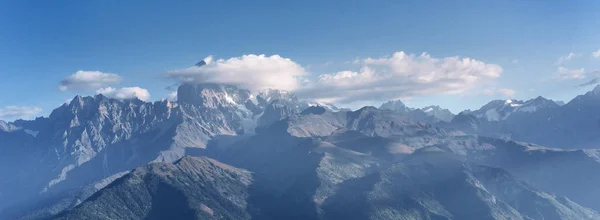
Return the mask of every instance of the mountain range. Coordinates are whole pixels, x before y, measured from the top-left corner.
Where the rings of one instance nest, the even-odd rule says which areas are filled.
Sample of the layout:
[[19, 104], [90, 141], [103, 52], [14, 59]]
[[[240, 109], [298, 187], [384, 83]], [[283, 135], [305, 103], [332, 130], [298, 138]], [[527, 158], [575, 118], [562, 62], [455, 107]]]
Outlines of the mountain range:
[[495, 100], [476, 110], [453, 113], [436, 105], [419, 109], [406, 107], [400, 100], [384, 103], [379, 108], [364, 107], [355, 111], [340, 109], [330, 104], [301, 101], [290, 92], [270, 89], [256, 93], [230, 85], [216, 84], [184, 84], [178, 87], [176, 101], [145, 102], [137, 99], [118, 100], [99, 95], [92, 97], [77, 96], [45, 117], [32, 120], [0, 121], [0, 174], [6, 178], [0, 182], [0, 219], [315, 219], [600, 219], [600, 190], [595, 189], [600, 182], [600, 106], [600, 86], [564, 104], [540, 97], [528, 101]]
[[549, 147], [573, 149], [596, 148], [600, 145], [600, 116], [597, 112], [600, 108], [600, 85], [585, 94], [576, 97], [566, 104], [556, 102], [541, 97], [523, 102], [516, 100], [495, 100], [475, 111], [465, 111], [454, 117], [450, 123], [441, 126], [459, 128], [468, 133], [500, 138], [534, 143]]

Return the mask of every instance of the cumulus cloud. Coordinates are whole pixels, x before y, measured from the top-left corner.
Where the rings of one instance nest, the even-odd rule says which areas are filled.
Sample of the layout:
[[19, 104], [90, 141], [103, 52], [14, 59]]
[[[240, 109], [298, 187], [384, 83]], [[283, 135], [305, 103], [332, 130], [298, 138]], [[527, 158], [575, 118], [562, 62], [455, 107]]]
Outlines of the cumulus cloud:
[[567, 61], [571, 60], [576, 57], [580, 55], [578, 54], [576, 54], [572, 52], [568, 54], [569, 55], [559, 57], [555, 63], [556, 65], [560, 65]]
[[148, 90], [138, 87], [125, 87], [117, 89], [112, 87], [108, 87], [106, 88], [98, 89], [95, 93], [100, 94], [107, 96], [106, 97], [118, 99], [122, 100], [127, 99], [132, 99], [136, 97], [141, 100], [144, 101], [149, 101], [150, 99], [150, 95], [148, 91]]
[[470, 58], [453, 57], [435, 58], [426, 53], [420, 55], [408, 54], [401, 51], [388, 58], [368, 58], [357, 61], [363, 66], [357, 71], [342, 71], [335, 73], [320, 75], [317, 80], [296, 91], [299, 96], [306, 98], [338, 103], [348, 103], [367, 100], [386, 100], [437, 94], [458, 94], [463, 93], [477, 86], [483, 81], [498, 78], [503, 70], [498, 64], [487, 64], [481, 61]]
[[80, 70], [75, 73], [69, 76], [60, 82], [59, 87], [60, 91], [75, 90], [80, 91], [93, 90], [112, 85], [118, 84], [122, 81], [122, 77], [116, 74], [112, 73], [106, 73], [98, 71], [88, 71]]
[[600, 58], [600, 49], [592, 53], [592, 56], [595, 58]]
[[3, 108], [0, 108], [0, 118], [12, 120], [13, 119], [30, 119], [41, 114], [43, 110], [42, 108], [34, 106], [7, 106]]
[[300, 77], [307, 75], [305, 68], [290, 59], [275, 55], [270, 56], [249, 54], [234, 58], [213, 60], [211, 56], [203, 61], [206, 64], [194, 66], [184, 69], [177, 70], [166, 72], [167, 76], [183, 83], [219, 83], [235, 85], [245, 89], [258, 90], [268, 88], [290, 90], [295, 90], [301, 86]]
[[584, 68], [576, 69], [570, 69], [560, 66], [562, 67], [558, 67], [558, 77], [561, 79], [580, 79], [585, 77], [585, 70]]

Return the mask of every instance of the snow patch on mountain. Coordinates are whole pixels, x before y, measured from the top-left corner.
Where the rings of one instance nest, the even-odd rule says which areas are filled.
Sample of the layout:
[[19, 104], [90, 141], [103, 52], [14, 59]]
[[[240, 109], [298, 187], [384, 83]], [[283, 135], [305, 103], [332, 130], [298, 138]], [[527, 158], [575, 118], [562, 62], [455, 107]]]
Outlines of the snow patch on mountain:
[[526, 101], [517, 100], [513, 99], [503, 100], [495, 100], [490, 102], [483, 106], [479, 109], [470, 113], [478, 117], [479, 118], [483, 118], [489, 121], [497, 121], [504, 120], [512, 114], [516, 112], [524, 112], [529, 113], [537, 111], [544, 108], [556, 108], [560, 106], [560, 105], [553, 101], [539, 96], [540, 97]]

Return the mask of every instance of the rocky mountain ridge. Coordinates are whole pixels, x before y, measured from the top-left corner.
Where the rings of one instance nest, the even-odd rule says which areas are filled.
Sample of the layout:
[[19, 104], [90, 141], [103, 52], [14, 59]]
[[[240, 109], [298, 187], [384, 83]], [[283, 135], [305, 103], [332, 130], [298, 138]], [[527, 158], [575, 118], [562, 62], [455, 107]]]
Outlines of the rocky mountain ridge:
[[[465, 197], [459, 204], [473, 204], [477, 209], [477, 216], [493, 219], [596, 219], [600, 195], [593, 186], [600, 182], [598, 151], [594, 150], [562, 150], [509, 141], [513, 140], [562, 137], [564, 143], [593, 143], [594, 139], [577, 137], [592, 137], [595, 131], [583, 122], [593, 116], [597, 106], [594, 91], [577, 98], [563, 106], [554, 106], [541, 97], [530, 102], [554, 107], [537, 108], [533, 111], [512, 111], [504, 120], [490, 121], [469, 112], [462, 112], [448, 122], [429, 112], [444, 112], [442, 108], [400, 109], [366, 107], [353, 111], [341, 111], [329, 105], [300, 101], [291, 93], [274, 90], [266, 90], [256, 94], [232, 86], [217, 84], [187, 84], [179, 87], [177, 101], [144, 102], [139, 100], [115, 100], [99, 95], [92, 97], [77, 97], [53, 111], [49, 117], [30, 121], [0, 122], [1, 175], [15, 177], [0, 183], [1, 215], [9, 219], [36, 219], [63, 213], [59, 216], [91, 216], [91, 207], [104, 207], [104, 211], [116, 210], [126, 206], [108, 202], [117, 199], [127, 204], [134, 204], [128, 199], [143, 195], [146, 206], [162, 196], [161, 191], [175, 189], [186, 192], [172, 200], [181, 203], [187, 218], [243, 218], [274, 219], [333, 219], [345, 217], [384, 219], [404, 217], [409, 218], [459, 219], [469, 218], [466, 208], [449, 203], [447, 191], [461, 192]], [[214, 195], [219, 189], [193, 185], [203, 179], [218, 180], [237, 189], [234, 194], [243, 196], [246, 206], [233, 205], [219, 196], [209, 198], [219, 203], [205, 204], [187, 203], [201, 194]], [[525, 127], [546, 123], [544, 129], [556, 127], [555, 122], [565, 124], [569, 114], [584, 117], [580, 128], [592, 130], [572, 137], [562, 133], [552, 137], [544, 130], [527, 133]], [[140, 169], [146, 173], [137, 181], [151, 190], [125, 198], [116, 192], [137, 192], [138, 186], [122, 185], [122, 181], [138, 174]], [[201, 168], [185, 173], [180, 173], [179, 162], [187, 155], [208, 157], [200, 160]], [[252, 179], [250, 186], [243, 186], [227, 177], [222, 169], [253, 172], [245, 179]], [[121, 211], [123, 218], [138, 219], [154, 215], [152, 209], [143, 211], [129, 206]], [[148, 179], [146, 175], [159, 176], [169, 172], [167, 177], [200, 175], [201, 179], [185, 178], [164, 186], [155, 184], [170, 180], [162, 178]], [[454, 184], [443, 186], [427, 184], [441, 176]], [[221, 163], [228, 164], [205, 176], [204, 170]], [[394, 206], [385, 206], [386, 195], [395, 195]], [[555, 121], [541, 122], [547, 114], [556, 117]], [[158, 203], [156, 210], [164, 209], [168, 204]], [[160, 163], [147, 171], [148, 163]], [[511, 125], [523, 126], [524, 130], [515, 130]], [[229, 208], [237, 210], [231, 215], [225, 214]], [[350, 217], [339, 210], [352, 210]], [[580, 129], [570, 125], [561, 129]], [[472, 134], [495, 137], [489, 138], [464, 134]], [[185, 189], [199, 189], [194, 194]], [[105, 211], [103, 216], [114, 216]], [[525, 102], [516, 108], [525, 108]]]
[[260, 93], [256, 98], [248, 91], [232, 86], [213, 84], [190, 85], [186, 84], [178, 87], [178, 102], [166, 100], [150, 103], [135, 99], [122, 101], [108, 98], [102, 95], [91, 97], [76, 96], [72, 101], [61, 106], [53, 111], [48, 118], [40, 118], [34, 121], [19, 120], [11, 123], [2, 122], [0, 134], [4, 158], [1, 171], [3, 175], [16, 177], [3, 182], [0, 196], [5, 203], [0, 203], [0, 209], [28, 204], [40, 197], [66, 191], [77, 190], [86, 185], [155, 161], [172, 162], [185, 155], [186, 148], [204, 148], [211, 139], [218, 136], [246, 136], [252, 134], [260, 121], [266, 120], [273, 113], [263, 110], [277, 108], [280, 98], [288, 97], [283, 104], [300, 110], [309, 104], [298, 101], [293, 94], [273, 90], [267, 94]]

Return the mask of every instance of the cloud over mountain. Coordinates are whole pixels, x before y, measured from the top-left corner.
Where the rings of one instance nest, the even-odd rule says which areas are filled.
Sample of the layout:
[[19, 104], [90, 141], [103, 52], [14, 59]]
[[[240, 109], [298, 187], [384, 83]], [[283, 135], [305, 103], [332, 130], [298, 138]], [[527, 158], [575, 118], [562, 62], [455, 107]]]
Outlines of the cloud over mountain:
[[90, 91], [112, 85], [118, 84], [122, 81], [122, 77], [116, 74], [112, 73], [106, 73], [98, 71], [88, 71], [80, 70], [75, 73], [62, 80], [59, 84], [59, 89], [62, 91], [74, 90], [79, 91]]
[[125, 87], [117, 89], [112, 87], [108, 87], [106, 88], [99, 89], [95, 92], [98, 94], [102, 94], [110, 98], [121, 99], [119, 100], [128, 99], [132, 99], [136, 97], [141, 100], [144, 101], [149, 101], [150, 99], [150, 93], [145, 89], [138, 87]]
[[[401, 51], [394, 53], [391, 57], [358, 59], [347, 69], [332, 73], [316, 74], [309, 74], [303, 66], [288, 58], [284, 58], [278, 55], [267, 56], [250, 54], [232, 58], [215, 60], [210, 56], [191, 67], [166, 72], [166, 76], [180, 83], [224, 83], [252, 90], [258, 90], [268, 88], [281, 89], [295, 92], [300, 98], [339, 103], [348, 103], [369, 100], [384, 100], [440, 94], [458, 94], [470, 90], [486, 80], [492, 80], [499, 77], [503, 70], [498, 64], [488, 64], [478, 60], [466, 57], [455, 57], [433, 58], [427, 52], [420, 55], [410, 54]], [[361, 67], [354, 70], [350, 69], [357, 66]]]
[[387, 58], [368, 58], [357, 61], [363, 66], [357, 71], [342, 71], [335, 73], [320, 75], [316, 81], [301, 89], [297, 93], [301, 96], [309, 98], [325, 100], [331, 102], [347, 103], [364, 100], [385, 100], [439, 94], [459, 94], [475, 87], [483, 81], [498, 78], [503, 70], [498, 64], [487, 64], [481, 61], [470, 58], [453, 57], [435, 58], [426, 53], [420, 55], [410, 54], [400, 51]]
[[203, 83], [220, 83], [236, 85], [240, 87], [253, 90], [259, 90], [268, 88], [290, 90], [294, 90], [300, 87], [300, 82], [299, 78], [307, 74], [303, 67], [290, 59], [275, 55], [270, 56], [250, 54], [239, 57], [233, 57], [226, 60], [224, 59], [212, 60], [212, 56], [210, 56], [202, 62], [194, 66], [183, 69], [171, 71], [167, 72], [167, 76], [180, 82]]

